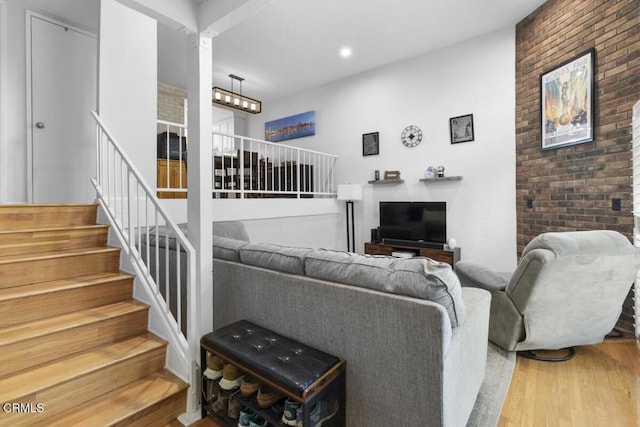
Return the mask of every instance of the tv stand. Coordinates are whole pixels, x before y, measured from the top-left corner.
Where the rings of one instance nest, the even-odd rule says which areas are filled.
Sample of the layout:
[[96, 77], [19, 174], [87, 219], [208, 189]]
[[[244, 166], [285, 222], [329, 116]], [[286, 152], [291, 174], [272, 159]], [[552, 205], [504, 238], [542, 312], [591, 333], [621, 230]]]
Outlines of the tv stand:
[[444, 262], [449, 264], [453, 267], [456, 262], [460, 260], [460, 255], [461, 251], [459, 246], [452, 250], [450, 249], [440, 249], [424, 247], [419, 245], [403, 244], [393, 244], [378, 242], [374, 243], [366, 241], [364, 250], [365, 254], [376, 255], [392, 255], [392, 252], [399, 250], [408, 252], [412, 252], [419, 256], [427, 257], [440, 262]]

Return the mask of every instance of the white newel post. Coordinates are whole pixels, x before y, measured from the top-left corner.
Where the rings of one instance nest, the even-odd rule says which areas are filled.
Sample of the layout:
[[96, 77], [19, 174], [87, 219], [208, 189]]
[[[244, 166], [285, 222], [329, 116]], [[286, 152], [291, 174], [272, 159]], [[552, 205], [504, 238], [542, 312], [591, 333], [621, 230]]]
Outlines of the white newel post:
[[[201, 34], [190, 35], [188, 58], [188, 144], [189, 162], [187, 171], [189, 184], [188, 197], [188, 237], [196, 251], [196, 279], [194, 283], [195, 288], [190, 299], [195, 312], [192, 318], [198, 319], [197, 336], [189, 336], [190, 346], [198, 347], [200, 336], [211, 331], [213, 327], [212, 244], [211, 163], [212, 155], [211, 132], [212, 128], [211, 99], [212, 75], [212, 39]], [[193, 412], [195, 402], [188, 402], [188, 412]], [[199, 376], [194, 376], [193, 386], [199, 384]]]

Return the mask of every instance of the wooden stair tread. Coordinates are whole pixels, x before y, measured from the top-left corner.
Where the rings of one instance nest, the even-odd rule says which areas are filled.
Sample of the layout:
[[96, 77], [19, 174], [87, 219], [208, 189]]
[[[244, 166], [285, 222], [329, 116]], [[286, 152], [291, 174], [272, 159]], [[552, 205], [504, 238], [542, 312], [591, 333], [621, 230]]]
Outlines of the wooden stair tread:
[[143, 310], [148, 310], [148, 306], [133, 300], [131, 300], [88, 309], [26, 323], [15, 325], [0, 329], [0, 347], [4, 345], [11, 344], [52, 334], [61, 331], [79, 327], [91, 323], [101, 322], [108, 319], [115, 318], [130, 313]]
[[95, 224], [97, 216], [97, 205], [93, 204], [36, 204], [26, 205], [0, 205], [0, 227], [4, 230], [14, 230], [34, 228], [54, 228], [64, 226], [70, 226], [86, 224]]
[[171, 396], [186, 390], [189, 386], [168, 371], [164, 370], [144, 378], [66, 411], [53, 418], [47, 420], [47, 426], [57, 426], [94, 425], [109, 426], [118, 423], [127, 423], [128, 419], [141, 411], [145, 410]]
[[119, 252], [121, 249], [114, 247], [90, 247], [88, 248], [80, 248], [57, 251], [39, 253], [18, 255], [6, 255], [0, 257], [0, 265], [21, 262], [35, 261], [60, 258], [105, 253]]
[[24, 298], [65, 290], [97, 285], [103, 283], [133, 278], [135, 276], [121, 272], [119, 273], [100, 273], [72, 278], [40, 283], [24, 285], [11, 288], [0, 289], [0, 303], [9, 300]]
[[53, 386], [104, 368], [125, 359], [159, 348], [166, 346], [166, 342], [149, 333], [126, 338], [120, 341], [91, 349], [17, 374], [0, 380], [0, 402], [19, 402], [21, 396], [31, 395], [37, 391]]
[[9, 235], [27, 234], [40, 233], [52, 233], [64, 231], [72, 231], [95, 230], [101, 230], [110, 228], [105, 224], [82, 224], [80, 225], [65, 226], [47, 227], [36, 227], [29, 229], [18, 229], [0, 230], [0, 236]]

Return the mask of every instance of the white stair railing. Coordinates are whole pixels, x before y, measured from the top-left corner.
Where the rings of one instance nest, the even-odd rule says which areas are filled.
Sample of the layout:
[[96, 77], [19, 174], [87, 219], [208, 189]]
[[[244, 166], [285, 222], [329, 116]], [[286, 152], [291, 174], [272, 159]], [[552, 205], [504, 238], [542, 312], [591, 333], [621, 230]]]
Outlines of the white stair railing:
[[187, 412], [191, 413], [197, 410], [199, 396], [198, 378], [199, 344], [199, 308], [196, 296], [200, 294], [196, 288], [195, 250], [182, 231], [162, 207], [157, 199], [155, 189], [151, 188], [107, 129], [97, 113], [92, 111], [96, 124], [97, 162], [97, 176], [91, 180], [97, 192], [98, 200], [122, 246], [123, 251], [130, 259], [138, 280], [150, 300], [151, 313], [159, 313], [159, 324], [154, 327], [161, 331], [154, 331], [150, 323], [150, 330], [160, 335], [169, 342], [167, 368], [190, 385]]

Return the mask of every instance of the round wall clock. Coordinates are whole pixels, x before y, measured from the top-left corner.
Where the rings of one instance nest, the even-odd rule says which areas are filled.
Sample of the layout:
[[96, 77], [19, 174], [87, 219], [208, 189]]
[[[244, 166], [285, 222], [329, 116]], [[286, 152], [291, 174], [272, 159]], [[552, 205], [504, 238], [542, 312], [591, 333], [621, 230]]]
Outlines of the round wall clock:
[[422, 132], [420, 128], [414, 125], [407, 126], [402, 132], [401, 139], [402, 143], [407, 147], [414, 147], [420, 144], [422, 140]]

